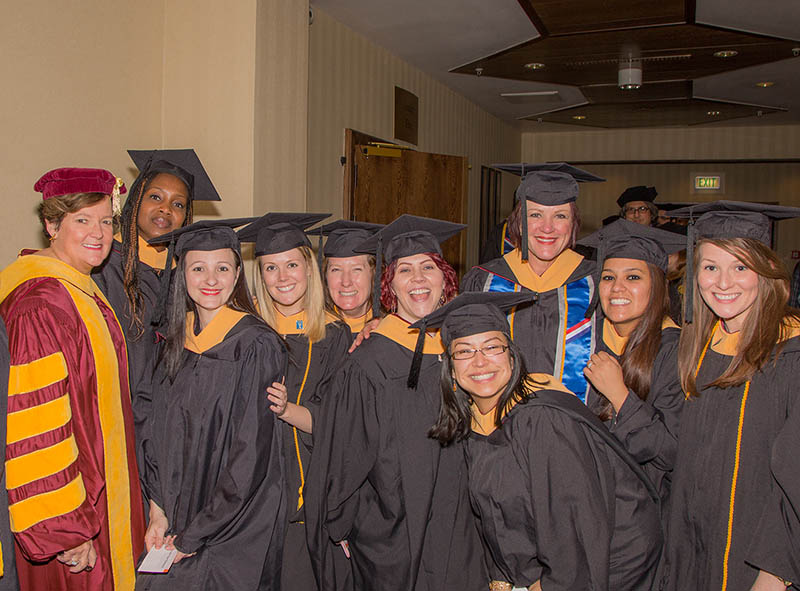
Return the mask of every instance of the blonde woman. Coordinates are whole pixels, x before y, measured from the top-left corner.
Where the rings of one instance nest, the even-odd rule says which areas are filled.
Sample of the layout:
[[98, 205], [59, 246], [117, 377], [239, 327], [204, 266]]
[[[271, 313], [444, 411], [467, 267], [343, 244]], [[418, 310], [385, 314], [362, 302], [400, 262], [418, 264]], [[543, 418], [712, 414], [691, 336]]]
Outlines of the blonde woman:
[[[325, 218], [327, 214], [277, 214], [269, 213], [238, 232], [242, 241], [254, 241], [257, 266], [256, 296], [261, 317], [285, 339], [290, 356], [285, 383], [274, 383], [268, 390], [271, 410], [288, 425], [284, 432], [284, 447], [286, 466], [289, 522], [284, 547], [282, 589], [316, 589], [305, 538], [303, 489], [311, 457], [313, 416], [316, 406], [326, 394], [333, 374], [342, 364], [350, 343], [350, 331], [347, 326], [325, 310], [325, 294], [316, 258], [304, 230]], [[335, 557], [342, 563], [341, 576], [346, 577], [347, 567], [343, 551], [339, 550]]]

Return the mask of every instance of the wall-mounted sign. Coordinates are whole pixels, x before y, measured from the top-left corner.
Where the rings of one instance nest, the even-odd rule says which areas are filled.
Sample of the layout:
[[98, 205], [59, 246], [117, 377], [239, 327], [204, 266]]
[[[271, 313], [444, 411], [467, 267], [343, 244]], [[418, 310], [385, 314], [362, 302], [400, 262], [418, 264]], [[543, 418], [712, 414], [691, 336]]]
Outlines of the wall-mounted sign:
[[417, 146], [418, 140], [419, 100], [417, 96], [406, 90], [396, 86], [395, 88], [394, 115], [394, 138]]
[[692, 173], [692, 193], [702, 193], [711, 192], [720, 194], [724, 193], [724, 173]]

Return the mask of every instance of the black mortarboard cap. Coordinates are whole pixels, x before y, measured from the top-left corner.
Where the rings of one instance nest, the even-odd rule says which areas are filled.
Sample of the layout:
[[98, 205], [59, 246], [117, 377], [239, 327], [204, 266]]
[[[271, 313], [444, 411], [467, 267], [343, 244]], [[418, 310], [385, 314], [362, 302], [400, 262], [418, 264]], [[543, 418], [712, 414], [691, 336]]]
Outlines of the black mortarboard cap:
[[360, 245], [385, 225], [349, 220], [338, 220], [307, 232], [306, 234], [324, 236], [328, 236], [324, 248], [319, 250], [327, 257], [345, 258], [364, 254], [355, 251], [356, 247]]
[[589, 172], [564, 162], [549, 162], [547, 163], [526, 163], [494, 164], [490, 165], [491, 167], [523, 177], [529, 173], [535, 171], [553, 171], [565, 173], [570, 175], [578, 182], [601, 182], [606, 180]]
[[576, 201], [578, 194], [578, 182], [602, 182], [606, 179], [591, 174], [586, 171], [565, 163], [520, 164], [524, 167], [521, 183], [515, 192], [515, 201], [522, 201], [521, 230], [521, 254], [524, 261], [528, 261], [527, 201], [532, 201], [541, 205], [548, 206], [562, 205]]
[[169, 149], [165, 150], [128, 150], [129, 155], [140, 172], [138, 179], [151, 172], [162, 172], [171, 174], [183, 180], [190, 192], [190, 199], [201, 201], [220, 201], [221, 199], [194, 149]]
[[467, 225], [407, 214], [403, 214], [374, 234], [359, 245], [354, 250], [361, 253], [372, 254], [376, 255], [376, 268], [373, 283], [373, 312], [380, 309], [380, 290], [382, 270], [382, 261], [388, 264], [402, 257], [431, 252], [442, 255], [440, 243], [457, 234]]
[[585, 316], [587, 318], [591, 317], [599, 301], [598, 287], [603, 263], [608, 258], [625, 258], [641, 260], [654, 265], [666, 273], [668, 261], [668, 255], [686, 248], [685, 240], [682, 235], [640, 224], [623, 219], [618, 219], [579, 241], [580, 245], [596, 248], [595, 288], [592, 300]]
[[265, 214], [237, 232], [241, 242], [255, 242], [255, 256], [259, 256], [284, 252], [302, 246], [312, 247], [304, 231], [330, 216], [330, 214], [306, 213], [284, 213], [280, 212]]
[[163, 321], [170, 283], [173, 257], [179, 258], [188, 251], [193, 250], [211, 251], [229, 247], [236, 252], [241, 259], [240, 243], [233, 229], [239, 226], [252, 222], [254, 217], [226, 219], [203, 220], [177, 229], [148, 241], [149, 245], [168, 245], [168, 254], [166, 260], [166, 265], [161, 276], [158, 298], [155, 308], [153, 322], [155, 326], [160, 327]]
[[673, 210], [670, 216], [689, 219], [686, 245], [687, 254], [685, 278], [684, 319], [686, 323], [692, 323], [693, 262], [695, 240], [706, 238], [714, 239], [743, 238], [753, 239], [771, 247], [771, 221], [800, 217], [800, 208], [760, 203], [722, 200], [713, 202], [696, 204], [685, 208]]
[[465, 292], [410, 326], [412, 328], [418, 328], [423, 333], [430, 328], [441, 327], [440, 336], [446, 347], [455, 339], [494, 330], [510, 335], [510, 328], [505, 312], [518, 305], [536, 300], [537, 294], [529, 291], [508, 293], [490, 292]]
[[618, 206], [622, 207], [626, 204], [633, 201], [653, 202], [658, 194], [655, 187], [639, 186], [634, 186], [626, 189], [617, 200]]
[[668, 255], [686, 248], [686, 241], [682, 235], [629, 221], [618, 217], [615, 221], [582, 239], [577, 243], [597, 249], [597, 268], [601, 268], [604, 261], [608, 258], [627, 258], [645, 261], [658, 267], [666, 273]]

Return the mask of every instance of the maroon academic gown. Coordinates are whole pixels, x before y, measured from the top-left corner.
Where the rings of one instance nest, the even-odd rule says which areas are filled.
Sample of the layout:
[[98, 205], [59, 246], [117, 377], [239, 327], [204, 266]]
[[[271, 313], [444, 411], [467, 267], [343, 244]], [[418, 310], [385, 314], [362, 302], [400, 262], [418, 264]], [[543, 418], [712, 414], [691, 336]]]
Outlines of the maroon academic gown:
[[[19, 258], [0, 273], [0, 312], [8, 328], [11, 367], [9, 388], [6, 469], [11, 528], [15, 535], [20, 587], [26, 590], [90, 590], [133, 589], [135, 561], [143, 549], [144, 517], [136, 462], [125, 341], [114, 313], [92, 279], [57, 259], [30, 254]], [[93, 570], [74, 574], [55, 558], [58, 553], [75, 547], [91, 538], [98, 558]]]

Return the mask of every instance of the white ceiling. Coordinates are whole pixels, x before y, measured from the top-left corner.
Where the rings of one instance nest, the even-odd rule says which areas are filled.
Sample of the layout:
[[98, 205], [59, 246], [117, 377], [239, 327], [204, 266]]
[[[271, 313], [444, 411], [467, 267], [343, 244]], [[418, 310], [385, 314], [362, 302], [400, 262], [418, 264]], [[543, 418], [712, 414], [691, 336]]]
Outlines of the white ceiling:
[[[538, 37], [538, 33], [516, 0], [312, 0], [312, 8], [318, 8], [368, 39], [442, 82], [496, 116], [523, 129], [532, 131], [585, 130], [585, 127], [518, 121], [522, 117], [586, 103], [581, 91], [574, 87], [455, 74], [449, 70]], [[789, 112], [717, 123], [709, 125], [744, 125], [800, 123], [800, 57], [695, 80], [695, 96], [745, 103], [787, 108]], [[800, 0], [697, 0], [696, 22], [797, 40], [800, 48]], [[557, 89], [558, 95], [511, 99], [500, 97], [501, 93], [540, 91]], [[756, 81], [774, 81], [773, 87], [763, 89], [755, 86]]]

